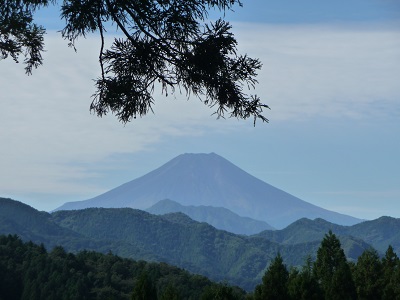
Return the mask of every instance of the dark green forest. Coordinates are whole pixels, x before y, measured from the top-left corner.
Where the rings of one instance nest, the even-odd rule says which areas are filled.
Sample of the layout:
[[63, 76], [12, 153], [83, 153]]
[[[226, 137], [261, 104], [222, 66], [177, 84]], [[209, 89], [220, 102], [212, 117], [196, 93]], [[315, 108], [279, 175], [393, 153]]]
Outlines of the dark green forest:
[[338, 238], [331, 231], [325, 235], [318, 249], [316, 260], [308, 257], [301, 268], [292, 267], [288, 269], [284, 263], [284, 258], [279, 253], [268, 267], [261, 281], [252, 292], [247, 293], [240, 288], [223, 283], [215, 283], [203, 276], [191, 274], [185, 270], [162, 263], [153, 263], [123, 258], [111, 253], [103, 254], [92, 251], [81, 251], [75, 254], [66, 252], [60, 245], [48, 251], [43, 244], [39, 245], [29, 242], [24, 242], [16, 235], [0, 236], [0, 299], [152, 299], [252, 299], [256, 300], [275, 299], [400, 299], [400, 260], [390, 245], [382, 259], [373, 248], [364, 251], [355, 263], [347, 260]]
[[400, 219], [385, 217], [351, 226], [339, 226], [320, 219], [313, 220], [303, 219], [297, 221], [283, 230], [265, 231], [253, 236], [238, 235], [215, 228], [206, 223], [197, 222], [181, 213], [177, 213], [158, 216], [134, 209], [102, 209], [96, 208], [72, 211], [62, 211], [51, 213], [41, 212], [23, 203], [9, 199], [0, 198], [0, 235], [16, 234], [23, 242], [31, 241], [38, 245], [43, 244], [47, 251], [60, 246], [67, 252], [77, 255], [83, 251], [92, 251], [105, 254], [112, 253], [120, 257], [132, 259], [136, 261], [161, 262], [184, 269], [193, 274], [200, 274], [215, 282], [226, 282], [233, 286], [238, 286], [248, 292], [253, 292], [262, 279], [268, 267], [279, 252], [289, 271], [294, 267], [300, 272], [308, 256], [311, 263], [317, 259], [317, 253], [325, 234], [331, 230], [337, 235], [347, 260], [355, 264], [364, 251], [373, 248], [377, 250], [377, 255], [382, 259], [390, 244], [393, 248], [393, 252], [399, 254], [400, 248]]
[[242, 289], [212, 282], [204, 276], [194, 275], [182, 269], [162, 263], [153, 263], [121, 258], [111, 253], [103, 254], [92, 251], [82, 251], [76, 254], [68, 253], [60, 246], [54, 247], [49, 253], [43, 245], [38, 245], [31, 242], [24, 242], [15, 235], [1, 236], [0, 237], [0, 300], [25, 299], [149, 299], [155, 300], [160, 299], [214, 299], [218, 295], [224, 295], [225, 299], [244, 299], [245, 293]]

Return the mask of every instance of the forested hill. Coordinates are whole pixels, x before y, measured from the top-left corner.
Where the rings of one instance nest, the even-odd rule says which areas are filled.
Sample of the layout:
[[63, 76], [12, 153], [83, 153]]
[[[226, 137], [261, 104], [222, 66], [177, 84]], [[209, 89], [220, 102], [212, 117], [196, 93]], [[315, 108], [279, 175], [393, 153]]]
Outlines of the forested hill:
[[384, 257], [380, 258], [374, 249], [365, 250], [354, 264], [349, 264], [335, 234], [330, 231], [322, 240], [317, 252], [316, 261], [308, 258], [301, 268], [287, 268], [279, 254], [274, 259], [266, 270], [260, 283], [249, 294], [239, 288], [223, 283], [214, 283], [202, 276], [191, 274], [184, 270], [161, 263], [150, 263], [121, 258], [111, 253], [103, 254], [96, 252], [83, 251], [76, 254], [68, 253], [60, 246], [53, 248], [49, 253], [43, 245], [37, 245], [31, 242], [23, 243], [16, 235], [0, 236], [0, 299], [15, 300], [77, 299], [88, 300], [94, 299], [135, 300], [149, 299], [154, 300], [213, 300], [217, 299], [246, 300], [284, 299], [288, 300], [313, 299], [399, 299], [400, 295], [400, 260], [391, 247], [386, 250]]
[[130, 249], [130, 253], [129, 257], [136, 259], [159, 260], [160, 258], [156, 255], [151, 254], [141, 249], [135, 245], [129, 244], [123, 241], [113, 241], [96, 239], [82, 235], [76, 231], [60, 226], [53, 221], [50, 214], [46, 212], [41, 212], [23, 203], [10, 199], [4, 198], [0, 198], [0, 234], [16, 234], [25, 241], [32, 241], [38, 244], [44, 244], [46, 248], [51, 249], [57, 246], [63, 246], [66, 250], [75, 252], [87, 249], [106, 253], [109, 251], [116, 253], [124, 253], [126, 249]]
[[[216, 229], [207, 223], [201, 223], [194, 221], [182, 213], [176, 213], [159, 216], [153, 215], [143, 211], [126, 208], [118, 209], [91, 208], [77, 211], [59, 211], [52, 214], [52, 219], [55, 223], [97, 240], [125, 241], [160, 257], [161, 261], [181, 267], [196, 273], [203, 274], [216, 281], [226, 281], [251, 290], [261, 279], [266, 267], [279, 251], [288, 259], [289, 263], [299, 265], [303, 263], [304, 257], [292, 254], [297, 253], [315, 253], [319, 242], [296, 245], [283, 246], [263, 238], [251, 238]], [[130, 249], [126, 249], [126, 252], [118, 254], [130, 257]]]
[[77, 299], [87, 300], [94, 299], [149, 299], [153, 300], [194, 299], [214, 300], [217, 295], [222, 293], [230, 299], [244, 299], [245, 292], [239, 288], [215, 283], [205, 277], [191, 274], [185, 270], [162, 263], [150, 263], [121, 258], [110, 253], [104, 254], [95, 252], [83, 251], [76, 254], [67, 253], [62, 247], [55, 247], [50, 252], [40, 245], [36, 245], [30, 242], [24, 243], [16, 236], [0, 236], [0, 299], [9, 300], [28, 299], [32, 300]]
[[[26, 241], [31, 240], [37, 243], [43, 243], [49, 250], [56, 245], [62, 245], [66, 250], [75, 252], [84, 249], [106, 253], [110, 251], [123, 257], [153, 261], [162, 261], [208, 277], [213, 280], [224, 280], [251, 291], [260, 280], [267, 266], [279, 251], [289, 267], [303, 265], [305, 258], [309, 255], [314, 259], [323, 235], [311, 233], [321, 220], [311, 221], [307, 220], [293, 224], [284, 230], [267, 232], [251, 237], [239, 235], [216, 229], [209, 224], [197, 222], [181, 213], [177, 213], [158, 216], [142, 211], [128, 208], [120, 209], [93, 208], [73, 211], [60, 211], [50, 214], [38, 211], [22, 203], [8, 199], [0, 199], [0, 234], [17, 234]], [[342, 234], [338, 230], [342, 228], [330, 223], [325, 223], [320, 231], [325, 233], [330, 229], [337, 231], [348, 259], [355, 261], [363, 251], [371, 246], [360, 238]], [[356, 227], [359, 232], [376, 232], [369, 227], [364, 230], [361, 224]], [[390, 232], [398, 219], [388, 225], [386, 233]], [[391, 240], [390, 235], [386, 236], [386, 241], [377, 234], [383, 244]], [[372, 222], [365, 225], [371, 226]], [[290, 237], [290, 231], [294, 234]], [[304, 236], [303, 242], [300, 236]]]
[[367, 221], [351, 226], [344, 226], [333, 224], [322, 219], [308, 220], [310, 219], [301, 219], [293, 223], [284, 229], [272, 231], [268, 230], [260, 233], [254, 236], [262, 237], [275, 242], [287, 245], [309, 242], [318, 241], [322, 240], [327, 231], [331, 230], [339, 236], [350, 236], [359, 238], [372, 246], [381, 253], [384, 253], [389, 245], [393, 247], [396, 253], [400, 253], [400, 219], [389, 217], [380, 217], [378, 219]]
[[85, 239], [81, 234], [66, 228], [61, 227], [50, 220], [51, 214], [44, 212], [40, 212], [29, 206], [20, 202], [4, 198], [0, 198], [0, 218], [1, 234], [17, 234], [24, 240], [31, 240], [37, 243], [43, 243], [52, 248], [53, 247], [59, 245], [64, 239], [69, 241], [72, 243], [77, 240]]

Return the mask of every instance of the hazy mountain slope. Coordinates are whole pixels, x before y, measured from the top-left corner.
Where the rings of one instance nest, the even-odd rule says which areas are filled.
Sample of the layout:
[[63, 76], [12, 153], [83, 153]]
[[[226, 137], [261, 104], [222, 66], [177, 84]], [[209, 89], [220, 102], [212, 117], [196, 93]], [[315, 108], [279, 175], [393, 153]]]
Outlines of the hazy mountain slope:
[[385, 252], [390, 244], [399, 255], [400, 253], [400, 219], [388, 217], [382, 217], [375, 220], [367, 221], [351, 226], [343, 226], [331, 223], [321, 219], [312, 220], [306, 219], [301, 219], [281, 230], [269, 231], [271, 230], [264, 231], [254, 236], [262, 237], [275, 242], [288, 245], [293, 244], [317, 241], [322, 240], [323, 236], [330, 230], [341, 237], [352, 236], [369, 244], [381, 253]]
[[69, 202], [57, 209], [64, 210], [79, 209], [91, 207], [128, 207], [142, 209], [146, 209], [163, 199], [170, 199], [187, 206], [193, 205], [197, 206], [201, 205], [227, 208], [238, 215], [264, 221], [276, 228], [282, 228], [299, 219], [305, 217], [312, 219], [317, 218], [322, 218], [338, 224], [351, 225], [361, 221], [352, 217], [323, 209], [299, 199], [258, 179], [242, 170], [217, 154], [183, 154], [173, 159], [154, 171], [89, 200], [74, 202]]
[[256, 220], [246, 217], [242, 217], [225, 208], [209, 206], [184, 206], [174, 201], [167, 199], [158, 202], [146, 210], [147, 211], [153, 214], [161, 215], [166, 213], [181, 212], [187, 215], [192, 219], [201, 222], [205, 222], [213, 226], [218, 229], [225, 230], [233, 233], [250, 235], [258, 233], [265, 230], [274, 230], [274, 228], [265, 222]]
[[385, 217], [381, 217], [374, 220], [362, 222], [362, 223], [349, 227], [347, 233], [362, 239], [366, 242], [370, 244], [379, 251], [383, 252], [387, 250], [388, 245], [392, 245], [395, 251], [400, 255], [400, 218]]
[[325, 234], [330, 230], [336, 234], [340, 235], [347, 234], [345, 226], [337, 225], [319, 218], [312, 220], [305, 218], [303, 218], [294, 222], [285, 228], [280, 230], [273, 230], [275, 231], [267, 230], [262, 232], [256, 235], [276, 242], [284, 244], [293, 244], [316, 241], [317, 240], [321, 241]]

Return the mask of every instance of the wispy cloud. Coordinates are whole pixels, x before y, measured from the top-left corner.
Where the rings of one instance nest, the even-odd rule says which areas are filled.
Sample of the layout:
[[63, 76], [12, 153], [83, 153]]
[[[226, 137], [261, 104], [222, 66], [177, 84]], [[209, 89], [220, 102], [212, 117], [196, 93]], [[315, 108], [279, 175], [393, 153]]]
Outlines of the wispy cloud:
[[[100, 173], [86, 168], [87, 164], [102, 164], [115, 153], [136, 153], [156, 148], [174, 137], [191, 136], [204, 136], [211, 131], [238, 135], [238, 130], [252, 126], [251, 122], [216, 121], [211, 110], [207, 108], [197, 99], [186, 100], [178, 94], [177, 99], [160, 95], [154, 108], [156, 113], [124, 126], [111, 116], [101, 119], [89, 114], [90, 95], [94, 92], [93, 79], [98, 76], [98, 40], [91, 38], [78, 43], [78, 54], [74, 53], [58, 35], [48, 34], [46, 41], [48, 51], [45, 56], [45, 64], [28, 77], [24, 74], [22, 66], [15, 64], [10, 60], [0, 62], [0, 93], [2, 108], [0, 112], [0, 192], [11, 195], [20, 193], [87, 194], [100, 188], [92, 182]], [[400, 82], [400, 31], [391, 27], [367, 28], [347, 28], [331, 26], [277, 26], [236, 24], [234, 28], [239, 40], [240, 50], [261, 59], [264, 65], [256, 92], [273, 110], [265, 112], [272, 122], [305, 119], [316, 116], [356, 118], [385, 117], [399, 117]]]
[[251, 30], [247, 26], [240, 36], [245, 51], [256, 57], [261, 57], [265, 67], [260, 74], [260, 84], [259, 91], [272, 107], [271, 120], [286, 120], [305, 118], [317, 115], [331, 117], [367, 118], [379, 116], [399, 116], [400, 86], [400, 31], [398, 26], [394, 26], [378, 24], [374, 27], [368, 24], [349, 24], [345, 27], [336, 25], [307, 25], [277, 26], [261, 24]]
[[[189, 102], [179, 95], [175, 98], [160, 96], [154, 108], [156, 114], [135, 121], [125, 126], [110, 115], [101, 119], [89, 113], [90, 96], [94, 91], [94, 84], [92, 80], [98, 76], [99, 70], [97, 61], [98, 53], [98, 41], [92, 37], [78, 43], [78, 53], [67, 47], [65, 42], [57, 34], [50, 34], [46, 40], [45, 64], [28, 77], [24, 74], [23, 67], [9, 60], [1, 61], [0, 75], [2, 79], [0, 85], [2, 110], [0, 110], [0, 166], [0, 193], [11, 194], [15, 191], [30, 193], [45, 192], [62, 194], [67, 193], [80, 193], [84, 190], [93, 190], [83, 179], [89, 179], [98, 175], [76, 165], [81, 164], [100, 163], [115, 153], [135, 153], [152, 147], [169, 138], [190, 135], [201, 135], [212, 127], [220, 126], [207, 108], [198, 99], [193, 99]], [[225, 122], [225, 128], [229, 129], [229, 124]], [[208, 122], [204, 123], [204, 118], [208, 118]]]

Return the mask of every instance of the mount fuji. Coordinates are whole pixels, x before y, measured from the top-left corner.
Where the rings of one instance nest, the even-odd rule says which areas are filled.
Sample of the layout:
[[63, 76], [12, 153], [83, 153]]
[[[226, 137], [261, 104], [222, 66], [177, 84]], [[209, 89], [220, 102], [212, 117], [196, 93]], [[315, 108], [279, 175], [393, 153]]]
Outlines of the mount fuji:
[[94, 198], [86, 200], [66, 203], [55, 210], [72, 210], [93, 207], [115, 208], [128, 207], [146, 210], [163, 199], [170, 199], [183, 205], [223, 207], [243, 217], [247, 217], [266, 222], [278, 229], [286, 226], [297, 220], [305, 217], [310, 219], [321, 218], [333, 223], [343, 225], [353, 225], [362, 221], [354, 217], [327, 210], [304, 201], [269, 184], [249, 174], [222, 157], [214, 153], [208, 154], [181, 154], [160, 167], [143, 176], [126, 183]]

